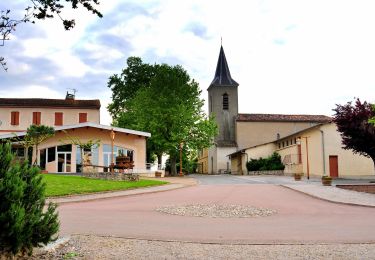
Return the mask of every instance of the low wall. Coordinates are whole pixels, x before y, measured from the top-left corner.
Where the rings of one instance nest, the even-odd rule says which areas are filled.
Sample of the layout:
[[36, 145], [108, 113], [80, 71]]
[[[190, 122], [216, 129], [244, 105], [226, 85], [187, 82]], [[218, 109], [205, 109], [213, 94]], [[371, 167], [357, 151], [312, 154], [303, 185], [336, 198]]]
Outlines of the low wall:
[[282, 170], [274, 170], [270, 171], [250, 171], [249, 170], [248, 175], [276, 175], [281, 176], [279, 175], [284, 175], [284, 171]]
[[85, 172], [81, 174], [85, 177], [99, 179], [113, 180], [117, 180], [134, 181], [139, 180], [139, 174], [129, 173], [113, 172], [115, 173], [107, 172]]
[[375, 184], [354, 184], [352, 185], [336, 185], [337, 189], [338, 188], [355, 191], [359, 192], [363, 192], [375, 194]]

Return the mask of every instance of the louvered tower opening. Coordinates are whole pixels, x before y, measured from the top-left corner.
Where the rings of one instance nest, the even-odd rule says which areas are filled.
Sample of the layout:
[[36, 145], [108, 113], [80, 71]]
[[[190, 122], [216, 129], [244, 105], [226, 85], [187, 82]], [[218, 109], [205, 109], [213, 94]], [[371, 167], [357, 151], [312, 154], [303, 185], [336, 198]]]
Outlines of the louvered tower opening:
[[229, 99], [228, 94], [225, 93], [223, 96], [223, 110], [228, 110], [229, 108]]

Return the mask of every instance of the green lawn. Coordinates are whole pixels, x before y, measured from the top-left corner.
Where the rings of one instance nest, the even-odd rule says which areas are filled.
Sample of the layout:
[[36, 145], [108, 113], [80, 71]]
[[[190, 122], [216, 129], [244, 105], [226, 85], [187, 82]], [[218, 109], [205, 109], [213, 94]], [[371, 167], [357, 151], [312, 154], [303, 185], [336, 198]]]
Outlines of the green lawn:
[[46, 197], [89, 193], [100, 192], [105, 191], [122, 190], [131, 189], [143, 187], [155, 186], [167, 184], [169, 182], [154, 180], [147, 180], [141, 179], [138, 181], [133, 182], [129, 181], [115, 181], [107, 180], [91, 179], [78, 176], [69, 176], [50, 174], [46, 174], [42, 176], [46, 183]]

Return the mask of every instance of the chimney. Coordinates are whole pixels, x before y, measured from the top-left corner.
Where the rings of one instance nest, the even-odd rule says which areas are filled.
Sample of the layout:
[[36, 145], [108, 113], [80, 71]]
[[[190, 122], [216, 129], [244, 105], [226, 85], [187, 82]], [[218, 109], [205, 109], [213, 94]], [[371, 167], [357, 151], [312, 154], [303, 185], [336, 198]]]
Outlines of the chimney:
[[75, 99], [75, 95], [74, 94], [70, 94], [67, 90], [66, 96], [66, 100], [74, 100]]

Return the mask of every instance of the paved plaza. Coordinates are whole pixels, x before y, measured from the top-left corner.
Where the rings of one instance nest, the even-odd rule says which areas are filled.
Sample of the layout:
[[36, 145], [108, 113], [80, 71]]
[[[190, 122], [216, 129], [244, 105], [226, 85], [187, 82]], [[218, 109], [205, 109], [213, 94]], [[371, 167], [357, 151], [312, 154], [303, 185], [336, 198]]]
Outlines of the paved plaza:
[[[340, 243], [375, 243], [375, 208], [338, 204], [318, 199], [282, 186], [295, 183], [291, 178], [247, 177], [225, 176], [192, 176], [197, 179], [198, 185], [168, 191], [102, 199], [83, 202], [63, 203], [59, 208], [62, 235], [76, 234], [110, 236], [155, 240], [212, 243], [261, 244]], [[173, 215], [158, 211], [159, 207], [191, 205], [192, 204], [242, 205], [275, 210], [276, 214], [264, 217], [242, 218], [216, 218]], [[302, 183], [298, 185], [307, 185]]]

